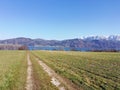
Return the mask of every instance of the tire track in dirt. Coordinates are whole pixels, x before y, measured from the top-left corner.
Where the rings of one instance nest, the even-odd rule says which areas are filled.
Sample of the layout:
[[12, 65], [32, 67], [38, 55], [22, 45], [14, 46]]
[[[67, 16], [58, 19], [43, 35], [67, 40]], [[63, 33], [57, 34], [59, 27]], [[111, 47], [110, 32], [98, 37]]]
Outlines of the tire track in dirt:
[[[53, 70], [42, 61], [38, 58], [35, 59], [37, 59], [39, 64], [41, 65], [44, 70], [45, 71], [46, 71], [51, 78], [51, 83], [57, 87], [58, 87], [59, 90], [83, 90], [79, 88], [80, 89], [77, 88], [68, 81], [67, 81], [56, 73], [55, 72], [54, 70]], [[65, 87], [62, 85], [63, 83], [65, 86]]]
[[61, 82], [54, 76], [54, 71], [51, 70], [46, 64], [39, 60], [38, 62], [42, 67], [44, 71], [46, 71], [51, 78], [51, 83], [56, 86], [59, 90], [65, 90], [65, 88], [62, 84], [61, 86]]
[[29, 54], [27, 54], [27, 58], [28, 66], [27, 71], [27, 75], [26, 88], [25, 86], [26, 90], [33, 90], [33, 86], [34, 86], [33, 82], [32, 73], [32, 63], [31, 63]]

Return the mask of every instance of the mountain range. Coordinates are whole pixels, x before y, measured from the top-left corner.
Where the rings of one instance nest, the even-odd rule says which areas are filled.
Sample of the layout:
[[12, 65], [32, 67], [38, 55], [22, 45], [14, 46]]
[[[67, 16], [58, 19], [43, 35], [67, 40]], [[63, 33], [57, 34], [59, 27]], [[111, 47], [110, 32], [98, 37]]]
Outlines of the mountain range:
[[37, 46], [46, 46], [63, 47], [78, 48], [84, 48], [90, 50], [120, 50], [120, 35], [112, 35], [110, 36], [94, 36], [79, 38], [74, 39], [60, 40], [50, 40], [38, 39], [34, 39], [22, 37], [10, 39], [2, 40], [0, 40], [0, 44], [9, 44], [20, 45], [24, 45], [29, 47], [30, 46], [36, 47]]

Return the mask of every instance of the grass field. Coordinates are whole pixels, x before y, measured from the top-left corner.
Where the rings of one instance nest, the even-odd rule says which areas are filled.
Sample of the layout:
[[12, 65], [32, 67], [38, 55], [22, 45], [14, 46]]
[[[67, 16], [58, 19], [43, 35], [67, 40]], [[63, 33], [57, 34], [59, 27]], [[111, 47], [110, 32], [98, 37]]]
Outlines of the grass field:
[[55, 51], [32, 51], [32, 53], [33, 53], [41, 59], [39, 60], [43, 60], [47, 65], [51, 67], [59, 74], [63, 77], [68, 79], [80, 88], [82, 87], [85, 90], [96, 90], [94, 89], [101, 90], [120, 90], [120, 53], [102, 52], [73, 52]]
[[48, 75], [39, 64], [35, 57], [37, 57], [45, 63], [54, 70], [57, 74], [61, 76], [67, 81], [74, 84], [78, 89], [78, 90], [81, 88], [84, 90], [120, 90], [120, 53], [102, 52], [75, 52], [55, 51], [30, 51], [30, 53], [25, 51], [0, 51], [0, 90], [27, 90], [25, 89], [26, 85], [27, 71], [28, 64], [27, 63], [27, 57], [28, 53], [30, 55], [30, 59], [32, 63], [32, 77], [34, 85], [34, 89], [37, 90], [59, 90], [51, 83], [51, 79]]
[[0, 90], [25, 90], [26, 76], [26, 71], [27, 67], [26, 60], [26, 56], [25, 51], [0, 51]]
[[50, 81], [51, 81], [50, 77], [48, 75], [42, 68], [38, 63], [39, 62], [35, 59], [37, 58], [32, 55], [30, 55], [31, 57], [30, 58], [32, 62], [33, 68], [33, 72], [34, 86], [34, 90], [58, 90], [57, 87], [56, 87], [53, 85], [52, 84]]
[[[27, 66], [28, 68], [27, 59], [27, 52], [25, 51], [0, 51], [0, 90], [26, 90], [27, 73]], [[32, 63], [33, 70], [32, 71], [33, 86], [33, 90], [58, 90], [54, 85], [53, 86], [51, 82], [50, 82], [51, 80], [49, 76], [47, 74], [38, 63], [36, 59], [33, 55], [30, 55], [30, 59]]]

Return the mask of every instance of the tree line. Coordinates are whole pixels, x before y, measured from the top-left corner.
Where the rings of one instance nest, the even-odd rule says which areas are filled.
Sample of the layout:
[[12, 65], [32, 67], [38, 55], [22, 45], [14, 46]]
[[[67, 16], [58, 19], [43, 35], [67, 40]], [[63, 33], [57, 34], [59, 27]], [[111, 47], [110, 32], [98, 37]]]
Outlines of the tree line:
[[28, 49], [27, 46], [23, 45], [19, 45], [9, 44], [0, 44], [0, 50], [27, 50]]

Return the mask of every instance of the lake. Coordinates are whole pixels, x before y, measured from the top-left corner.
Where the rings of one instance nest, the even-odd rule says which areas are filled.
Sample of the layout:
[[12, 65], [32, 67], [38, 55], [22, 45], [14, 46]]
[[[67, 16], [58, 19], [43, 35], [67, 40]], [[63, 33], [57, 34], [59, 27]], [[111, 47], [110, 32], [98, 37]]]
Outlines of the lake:
[[84, 48], [77, 48], [65, 47], [51, 46], [29, 46], [29, 48], [28, 46], [29, 50], [58, 50], [71, 51], [88, 51], [88, 49]]

